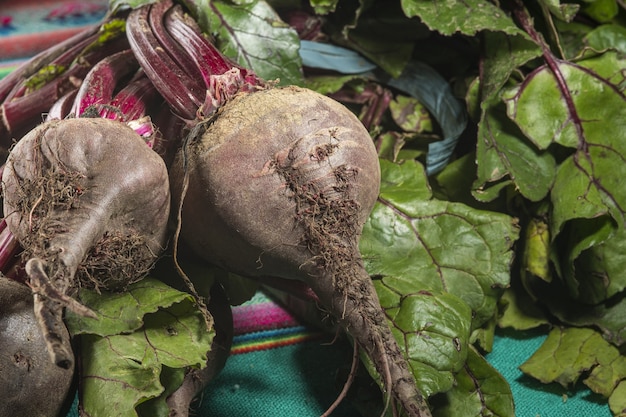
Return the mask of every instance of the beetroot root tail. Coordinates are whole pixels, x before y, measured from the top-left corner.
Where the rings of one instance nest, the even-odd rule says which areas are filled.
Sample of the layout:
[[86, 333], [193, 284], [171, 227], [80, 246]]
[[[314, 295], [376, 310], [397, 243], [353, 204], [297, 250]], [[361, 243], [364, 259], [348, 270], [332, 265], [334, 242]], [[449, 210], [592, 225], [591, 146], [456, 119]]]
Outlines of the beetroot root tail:
[[[322, 276], [317, 278], [317, 284], [313, 280], [312, 287], [320, 299], [321, 303], [338, 319], [339, 323], [353, 338], [360, 348], [364, 350], [375, 366], [377, 371], [382, 378], [384, 389], [405, 411], [409, 417], [431, 417], [431, 413], [425, 398], [417, 387], [414, 377], [404, 356], [387, 323], [385, 315], [381, 307], [370, 277], [360, 264], [350, 272], [349, 280], [339, 274], [331, 276]], [[324, 285], [330, 283], [334, 282], [334, 286]], [[345, 285], [339, 284], [344, 281]]]
[[73, 365], [74, 357], [67, 334], [64, 330], [63, 311], [66, 307], [80, 315], [95, 318], [95, 313], [72, 298], [56, 289], [51, 283], [44, 269], [45, 264], [40, 258], [31, 258], [25, 265], [26, 272], [29, 278], [29, 284], [34, 295], [34, 313], [44, 337], [51, 360], [58, 366], [65, 369], [70, 369]]

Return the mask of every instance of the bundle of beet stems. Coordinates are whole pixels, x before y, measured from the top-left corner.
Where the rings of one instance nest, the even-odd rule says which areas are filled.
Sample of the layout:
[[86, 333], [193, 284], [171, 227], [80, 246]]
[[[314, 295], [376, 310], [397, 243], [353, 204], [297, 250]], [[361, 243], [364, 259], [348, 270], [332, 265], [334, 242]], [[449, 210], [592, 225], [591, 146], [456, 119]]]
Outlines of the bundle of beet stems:
[[86, 316], [94, 314], [72, 298], [80, 287], [117, 291], [142, 278], [169, 246], [176, 253], [180, 240], [204, 260], [247, 277], [287, 288], [304, 288], [353, 339], [356, 353], [361, 348], [374, 364], [393, 415], [426, 416], [431, 415], [407, 362], [391, 332], [357, 248], [359, 236], [379, 193], [380, 175], [377, 154], [369, 134], [353, 113], [332, 99], [300, 87], [278, 87], [224, 57], [182, 8], [167, 0], [109, 16], [99, 29], [89, 30], [39, 55], [0, 81], [0, 144], [8, 155], [3, 171], [4, 220], [0, 234], [0, 271], [27, 284], [33, 289], [36, 315], [54, 362], [68, 368], [73, 358], [69, 342], [60, 330], [64, 308]]

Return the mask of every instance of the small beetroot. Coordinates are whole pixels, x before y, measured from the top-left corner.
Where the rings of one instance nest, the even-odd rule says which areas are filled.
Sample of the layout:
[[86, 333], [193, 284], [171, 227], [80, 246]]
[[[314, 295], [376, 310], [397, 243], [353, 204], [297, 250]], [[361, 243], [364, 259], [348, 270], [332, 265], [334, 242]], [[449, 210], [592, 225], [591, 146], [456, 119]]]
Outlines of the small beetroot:
[[20, 140], [11, 151], [3, 175], [4, 211], [8, 227], [24, 249], [23, 255], [26, 260], [26, 272], [35, 297], [35, 312], [42, 327], [54, 362], [63, 367], [71, 366], [71, 353], [66, 351], [63, 336], [54, 331], [61, 323], [62, 308], [68, 307], [81, 314], [93, 314], [71, 298], [77, 288], [81, 286], [118, 290], [143, 277], [163, 250], [166, 243], [170, 198], [167, 171], [163, 160], [147, 146], [142, 138], [125, 124], [107, 119], [80, 118], [48, 121], [34, 129]]

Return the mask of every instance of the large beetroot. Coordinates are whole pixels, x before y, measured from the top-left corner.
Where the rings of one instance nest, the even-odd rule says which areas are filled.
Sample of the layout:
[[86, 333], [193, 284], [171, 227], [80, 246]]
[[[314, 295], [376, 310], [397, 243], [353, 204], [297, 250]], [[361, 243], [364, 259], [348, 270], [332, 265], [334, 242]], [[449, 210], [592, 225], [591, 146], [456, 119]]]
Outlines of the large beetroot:
[[48, 121], [34, 129], [20, 140], [11, 151], [2, 177], [4, 210], [7, 224], [22, 246], [28, 280], [35, 297], [35, 311], [54, 362], [63, 367], [71, 367], [72, 355], [67, 350], [66, 335], [56, 330], [62, 327], [62, 308], [68, 307], [81, 314], [93, 314], [70, 297], [79, 286], [118, 290], [143, 277], [162, 252], [166, 243], [170, 198], [167, 170], [162, 159], [148, 147], [139, 135], [123, 123], [105, 119], [80, 118]]
[[179, 153], [171, 169], [170, 179], [174, 198], [182, 196], [180, 236], [199, 254], [210, 261], [242, 275], [256, 278], [273, 277], [299, 280], [309, 285], [319, 299], [321, 306], [330, 312], [374, 362], [385, 387], [410, 416], [427, 416], [429, 411], [416, 387], [414, 378], [388, 326], [370, 278], [364, 269], [358, 247], [358, 240], [365, 222], [378, 196], [380, 180], [380, 170], [376, 151], [368, 132], [354, 115], [342, 105], [326, 97], [303, 88], [288, 87], [269, 89], [238, 95], [221, 107], [199, 139], [192, 139]]

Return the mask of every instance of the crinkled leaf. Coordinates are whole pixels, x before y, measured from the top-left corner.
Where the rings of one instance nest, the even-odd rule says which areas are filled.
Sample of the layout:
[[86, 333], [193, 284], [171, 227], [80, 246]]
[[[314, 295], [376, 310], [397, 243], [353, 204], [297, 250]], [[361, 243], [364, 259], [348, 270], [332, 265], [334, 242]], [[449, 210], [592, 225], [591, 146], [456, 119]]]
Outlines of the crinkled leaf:
[[501, 189], [509, 184], [514, 183], [517, 190], [525, 197], [532, 201], [539, 201], [547, 195], [552, 185], [556, 171], [556, 164], [554, 156], [546, 151], [542, 151], [525, 139], [522, 132], [507, 118], [502, 105], [495, 105], [486, 109], [479, 124], [477, 150], [477, 177], [474, 183], [473, 195], [480, 201], [490, 201], [496, 198]]
[[126, 292], [112, 293], [105, 292], [101, 294], [91, 290], [83, 289], [79, 292], [78, 301], [92, 309], [99, 316], [94, 319], [77, 315], [68, 310], [66, 317], [66, 323], [72, 335], [85, 334], [93, 334], [101, 336], [106, 336], [132, 332], [140, 328], [143, 324], [143, 319], [146, 314], [153, 313], [162, 308], [167, 308], [175, 304], [183, 302], [193, 302], [193, 298], [188, 294], [174, 289], [155, 279], [147, 278], [139, 282], [131, 285]]
[[409, 161], [399, 164], [391, 163], [387, 161], [381, 161], [381, 185], [380, 196], [391, 204], [402, 210], [411, 210], [412, 205], [419, 201], [429, 200], [432, 196], [430, 186], [424, 172], [422, 165], [415, 161]]
[[[422, 191], [422, 199], [418, 196], [410, 197], [411, 187], [402, 197], [402, 192], [395, 190], [395, 181], [387, 182], [386, 178], [409, 169], [405, 164], [399, 165], [386, 161], [381, 161], [384, 175], [381, 184], [381, 196], [366, 225], [361, 241], [361, 247], [369, 272], [375, 275], [395, 278], [394, 286], [400, 294], [413, 292], [416, 284], [422, 290], [436, 292], [445, 291], [454, 294], [464, 300], [475, 313], [474, 323], [477, 327], [493, 315], [497, 297], [508, 284], [511, 258], [511, 246], [518, 236], [517, 228], [512, 218], [502, 214], [476, 210], [462, 204], [433, 200], [425, 200], [426, 191]], [[418, 166], [413, 166], [413, 170], [418, 170]]]
[[468, 417], [479, 416], [508, 417], [514, 415], [513, 395], [507, 382], [498, 371], [491, 366], [475, 349], [471, 348], [468, 353], [467, 361], [463, 368], [456, 376], [456, 384], [451, 390], [445, 393], [444, 397], [440, 400], [443, 404], [437, 405], [433, 412], [433, 417], [454, 417], [461, 416]]
[[[552, 200], [555, 207], [563, 207], [553, 217], [557, 232], [564, 221], [579, 217], [596, 217], [609, 211], [619, 224], [623, 222], [626, 205], [626, 191], [622, 185], [622, 179], [626, 173], [626, 144], [623, 139], [626, 128], [626, 98], [616, 86], [582, 66], [558, 60], [556, 68], [540, 67], [518, 87], [510, 90], [505, 95], [508, 114], [532, 141], [542, 148], [553, 142], [575, 148], [576, 152], [560, 166], [552, 194]], [[583, 212], [581, 216], [574, 208]], [[557, 78], [552, 71], [557, 71]]]
[[297, 33], [279, 18], [274, 10], [263, 0], [253, 0], [245, 2], [231, 2], [214, 0], [185, 0], [185, 2], [204, 31], [216, 37], [218, 47], [226, 55], [244, 67], [252, 69], [261, 77], [267, 80], [279, 79], [281, 84], [285, 85], [302, 83], [301, 60], [298, 52], [299, 44]]
[[473, 35], [482, 30], [499, 31], [514, 35], [523, 33], [503, 10], [492, 3], [484, 0], [466, 0], [461, 2], [454, 0], [426, 1], [421, 0], [401, 0], [402, 8], [408, 17], [418, 16], [430, 29], [446, 35], [451, 35], [458, 32], [467, 35]]
[[164, 390], [161, 381], [161, 373], [164, 365], [170, 368], [200, 367], [204, 366], [214, 333], [207, 331], [204, 317], [189, 298], [185, 297], [183, 301], [144, 316], [144, 325], [132, 333], [103, 336], [87, 334], [81, 336], [81, 405], [84, 413], [92, 417], [116, 415], [132, 416], [137, 414], [134, 410], [137, 405], [147, 400], [158, 397]]
[[[547, 66], [542, 66], [527, 77], [521, 85], [510, 89], [504, 94], [503, 98], [507, 104], [507, 113], [534, 144], [545, 150], [553, 142], [581, 150], [586, 145], [595, 145], [606, 144], [612, 148], [620, 142], [619, 137], [626, 123], [625, 98], [614, 85], [597, 73], [589, 71], [585, 66], [558, 60], [556, 69], [552, 69]], [[620, 69], [611, 66], [615, 63], [607, 60], [601, 63], [607, 68], [596, 66], [596, 70], [605, 73], [617, 73]], [[557, 77], [552, 71], [557, 70]], [[613, 123], [605, 123], [609, 119]]]
[[[471, 312], [467, 304], [457, 297], [448, 293], [435, 294], [421, 291], [418, 284], [414, 285], [412, 292], [399, 296], [394, 277], [387, 277], [374, 282], [382, 305], [386, 312], [394, 334], [406, 356], [422, 393], [427, 396], [448, 390], [454, 385], [454, 373], [462, 367], [466, 359], [470, 334]], [[402, 291], [409, 290], [403, 286]]]
[[423, 169], [417, 162], [398, 164], [381, 160], [382, 177], [380, 198], [368, 220], [361, 238], [360, 247], [368, 272], [378, 278], [375, 283], [381, 302], [386, 311], [397, 339], [406, 349], [406, 354], [424, 392], [430, 394], [451, 388], [453, 380], [452, 373], [458, 371], [464, 360], [471, 330], [482, 325], [494, 315], [497, 299], [504, 287], [508, 285], [512, 243], [517, 237], [517, 230], [511, 218], [505, 215], [477, 210], [461, 204], [432, 200]]
[[580, 377], [584, 377], [583, 382], [595, 392], [609, 397], [619, 382], [626, 377], [626, 357], [620, 354], [619, 350], [608, 342], [597, 332], [592, 329], [584, 328], [555, 328], [550, 333], [542, 345], [520, 368], [525, 373], [545, 383], [556, 382], [566, 387], [574, 384]]

